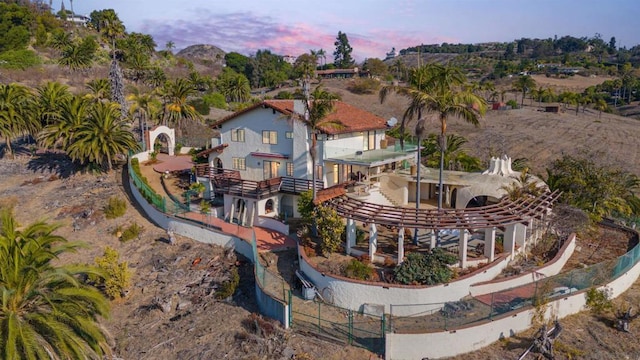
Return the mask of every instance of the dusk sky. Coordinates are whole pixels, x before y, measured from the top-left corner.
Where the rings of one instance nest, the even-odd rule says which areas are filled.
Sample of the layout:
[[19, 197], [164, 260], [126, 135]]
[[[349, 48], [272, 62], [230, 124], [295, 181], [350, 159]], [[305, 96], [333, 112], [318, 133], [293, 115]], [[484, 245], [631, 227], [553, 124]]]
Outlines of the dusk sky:
[[[640, 15], [640, 0], [597, 1], [589, 0], [353, 0], [296, 1], [272, 0], [188, 0], [184, 1], [150, 0], [76, 0], [73, 5], [75, 13], [87, 15], [93, 10], [114, 9], [128, 30], [152, 35], [160, 50], [169, 41], [174, 41], [177, 50], [196, 44], [213, 44], [228, 52], [235, 51], [247, 55], [253, 54], [259, 49], [268, 49], [277, 54], [297, 56], [310, 50], [324, 49], [330, 62], [333, 58], [334, 42], [339, 31], [346, 33], [353, 50], [352, 56], [359, 61], [369, 58], [382, 58], [393, 47], [399, 50], [413, 45], [441, 43], [473, 43], [495, 41], [509, 41], [523, 37], [540, 38], [569, 35], [580, 37], [592, 37], [598, 32], [607, 43], [612, 36], [616, 37], [617, 45], [631, 47], [640, 43], [640, 33], [637, 20]], [[69, 0], [64, 0], [66, 9], [70, 9]], [[60, 0], [55, 0], [56, 11], [60, 6]]]

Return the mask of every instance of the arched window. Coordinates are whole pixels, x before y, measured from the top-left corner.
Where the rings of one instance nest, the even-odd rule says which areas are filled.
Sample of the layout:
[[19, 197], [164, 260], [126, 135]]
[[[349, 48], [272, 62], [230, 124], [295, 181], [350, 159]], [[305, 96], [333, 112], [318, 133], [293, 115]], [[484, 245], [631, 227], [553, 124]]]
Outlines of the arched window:
[[270, 213], [274, 211], [274, 203], [272, 199], [270, 199], [266, 201], [265, 206], [265, 213]]

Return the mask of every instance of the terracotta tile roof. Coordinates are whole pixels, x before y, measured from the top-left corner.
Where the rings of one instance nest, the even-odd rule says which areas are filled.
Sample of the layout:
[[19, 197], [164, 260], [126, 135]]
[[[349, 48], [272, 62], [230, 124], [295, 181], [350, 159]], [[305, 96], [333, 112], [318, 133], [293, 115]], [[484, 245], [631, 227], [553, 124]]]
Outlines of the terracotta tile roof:
[[[334, 104], [334, 112], [326, 117], [330, 120], [339, 120], [344, 126], [344, 128], [338, 129], [323, 128], [321, 131], [328, 134], [338, 134], [362, 131], [387, 129], [386, 120], [367, 111], [337, 100]], [[274, 109], [284, 115], [289, 115], [293, 114], [294, 104], [294, 100], [266, 100], [252, 106], [230, 115], [214, 123], [214, 127], [241, 115], [260, 107], [266, 107]]]
[[224, 149], [225, 148], [229, 146], [229, 145], [225, 143], [209, 149], [204, 150], [196, 154], [197, 158], [198, 157], [206, 156], [213, 152], [217, 152], [222, 153]]
[[258, 103], [234, 113], [227, 116], [215, 122], [211, 127], [216, 127], [232, 119], [241, 115], [249, 112], [260, 107], [266, 107], [271, 108], [285, 115], [289, 115], [293, 113], [293, 100], [267, 100], [262, 102]]
[[342, 184], [334, 186], [328, 188], [317, 191], [316, 195], [316, 199], [314, 202], [315, 206], [323, 203], [334, 198], [342, 196], [346, 194], [346, 190]]
[[327, 120], [339, 120], [345, 127], [341, 129], [320, 129], [327, 134], [337, 134], [361, 131], [387, 129], [386, 120], [367, 111], [348, 104], [341, 101], [336, 101], [334, 105], [335, 108], [333, 113], [327, 116]]

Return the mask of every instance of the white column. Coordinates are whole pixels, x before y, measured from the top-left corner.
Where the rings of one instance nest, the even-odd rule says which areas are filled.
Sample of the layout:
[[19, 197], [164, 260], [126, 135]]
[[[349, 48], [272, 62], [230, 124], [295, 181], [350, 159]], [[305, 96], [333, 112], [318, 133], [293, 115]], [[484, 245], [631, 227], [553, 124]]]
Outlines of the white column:
[[460, 231], [459, 240], [459, 253], [460, 267], [464, 269], [466, 267], [467, 259], [467, 248], [469, 237], [469, 231], [466, 229]]
[[504, 234], [504, 250], [508, 255], [513, 260], [515, 250], [516, 228], [516, 224], [511, 224], [506, 226]]
[[402, 263], [403, 262], [404, 254], [404, 237], [405, 233], [404, 231], [404, 227], [400, 227], [398, 231], [398, 265]]
[[243, 226], [245, 226], [246, 225], [247, 209], [248, 211], [246, 202], [245, 201], [244, 207], [242, 209], [240, 225]]
[[430, 238], [430, 248], [431, 250], [435, 248], [437, 244], [436, 243], [436, 236], [435, 229], [431, 229]]
[[496, 227], [495, 227], [485, 229], [484, 250], [484, 256], [490, 261], [488, 262], [493, 262], [495, 258], [495, 245]]
[[233, 199], [232, 199], [230, 208], [229, 217], [229, 223], [231, 223], [233, 222], [234, 210], [235, 212], [234, 203], [235, 203]]
[[252, 225], [257, 222], [259, 215], [259, 211], [256, 200], [252, 202], [253, 206], [252, 211], [252, 215], [249, 219], [249, 223], [248, 226], [250, 227], [254, 226]]
[[376, 226], [374, 222], [373, 221], [370, 225], [369, 238], [369, 254], [370, 260], [373, 264], [375, 258], [375, 254], [377, 250], [377, 230]]
[[515, 232], [514, 237], [516, 245], [518, 245], [523, 253], [526, 254], [526, 249], [527, 245], [526, 238], [527, 230], [527, 226], [521, 223], [517, 223], [516, 225], [515, 223]]
[[351, 248], [355, 245], [356, 241], [356, 226], [355, 222], [352, 218], [348, 218], [347, 220], [346, 235], [346, 251], [347, 255], [351, 255]]

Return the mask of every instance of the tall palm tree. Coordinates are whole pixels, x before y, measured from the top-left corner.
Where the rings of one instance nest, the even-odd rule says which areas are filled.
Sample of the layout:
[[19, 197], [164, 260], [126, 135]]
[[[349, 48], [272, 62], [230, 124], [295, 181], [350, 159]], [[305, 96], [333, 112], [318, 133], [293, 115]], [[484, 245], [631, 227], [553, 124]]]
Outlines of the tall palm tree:
[[11, 146], [11, 142], [15, 137], [28, 132], [35, 135], [40, 125], [33, 111], [33, 106], [34, 101], [33, 96], [25, 86], [14, 84], [0, 84], [0, 137], [4, 138], [6, 142], [6, 152], [9, 156], [13, 156], [13, 150]]
[[312, 164], [312, 180], [314, 183], [312, 189], [312, 199], [316, 201], [316, 189], [315, 185], [316, 175], [317, 145], [317, 137], [320, 132], [333, 129], [339, 129], [345, 127], [339, 119], [333, 119], [328, 117], [334, 110], [335, 102], [338, 98], [334, 95], [318, 86], [308, 96], [304, 101], [305, 109], [304, 120], [309, 130], [311, 141], [310, 152]]
[[400, 128], [403, 133], [406, 120], [414, 118], [422, 118], [423, 111], [437, 114], [440, 121], [440, 145], [441, 151], [439, 181], [438, 209], [442, 210], [442, 200], [444, 157], [446, 147], [446, 139], [447, 119], [453, 116], [475, 125], [479, 125], [479, 118], [486, 112], [486, 103], [481, 97], [468, 90], [466, 78], [459, 68], [434, 64], [427, 64], [413, 70], [410, 79], [409, 87], [392, 86], [383, 88], [380, 92], [380, 99], [382, 103], [391, 91], [409, 98], [409, 104], [403, 115]]
[[130, 150], [138, 150], [138, 145], [133, 136], [125, 119], [121, 118], [119, 104], [110, 102], [99, 102], [94, 104], [89, 110], [87, 120], [78, 126], [73, 135], [72, 142], [67, 148], [67, 152], [71, 159], [82, 164], [94, 164], [111, 171], [114, 157], [119, 154], [125, 154]]
[[153, 93], [142, 93], [136, 88], [134, 88], [132, 93], [127, 96], [127, 101], [132, 102], [129, 110], [132, 118], [137, 117], [139, 121], [139, 126], [141, 135], [143, 151], [147, 150], [144, 137], [144, 131], [145, 125], [148, 119], [155, 114], [157, 114], [161, 105], [160, 103]]
[[105, 332], [98, 323], [98, 318], [108, 316], [109, 310], [108, 301], [96, 288], [86, 285], [80, 278], [89, 274], [100, 275], [96, 269], [81, 265], [55, 265], [51, 264], [62, 254], [75, 251], [80, 244], [69, 243], [62, 237], [54, 234], [58, 226], [39, 221], [20, 229], [10, 210], [5, 209], [0, 212], [0, 330], [0, 359], [102, 359], [103, 355], [110, 353]]
[[535, 89], [536, 85], [535, 81], [531, 76], [527, 75], [523, 75], [518, 77], [514, 84], [514, 89], [515, 89], [522, 92], [521, 108], [524, 104], [524, 100], [527, 92], [532, 89]]

